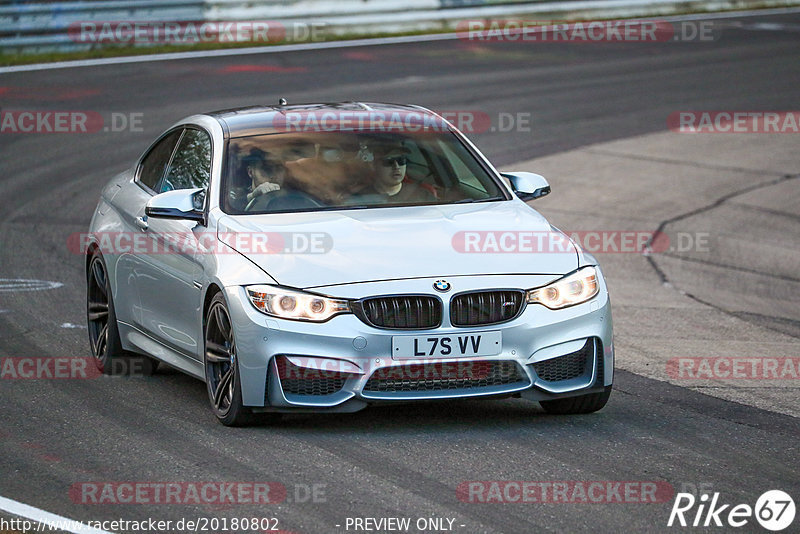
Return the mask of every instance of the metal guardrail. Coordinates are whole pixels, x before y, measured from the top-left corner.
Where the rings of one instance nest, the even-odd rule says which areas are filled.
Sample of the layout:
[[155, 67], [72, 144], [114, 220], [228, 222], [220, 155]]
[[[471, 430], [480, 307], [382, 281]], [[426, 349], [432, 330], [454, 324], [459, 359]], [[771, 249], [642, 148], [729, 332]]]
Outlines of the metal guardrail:
[[310, 20], [318, 17], [347, 16], [368, 13], [387, 13], [401, 11], [439, 8], [441, 0], [175, 0], [98, 0], [86, 1], [0, 2], [0, 49], [4, 52], [38, 52], [82, 50], [114, 44], [106, 42], [87, 43], [75, 38], [77, 25], [82, 22], [122, 21], [139, 22], [185, 22], [250, 20], [265, 21], [290, 20]]
[[126, 20], [149, 21], [203, 20], [205, 3], [201, 0], [117, 0], [113, 1], [11, 3], [0, 4], [0, 49], [4, 52], [36, 52], [77, 50], [91, 48], [91, 44], [77, 43], [69, 35], [70, 25], [85, 21], [122, 21]]
[[[580, 17], [590, 16], [594, 13], [601, 17], [648, 16], [695, 9], [745, 9], [749, 7], [774, 7], [799, 4], [790, 0], [529, 0], [89, 0], [68, 2], [53, 0], [0, 0], [0, 53], [33, 53], [83, 50], [120, 44], [101, 39], [91, 43], [76, 37], [78, 24], [82, 22], [162, 22], [267, 21], [293, 23], [317, 23], [333, 34], [358, 34], [405, 31], [413, 29], [448, 29], [450, 22], [460, 19], [530, 13]], [[136, 43], [143, 46], [154, 43], [145, 39]]]

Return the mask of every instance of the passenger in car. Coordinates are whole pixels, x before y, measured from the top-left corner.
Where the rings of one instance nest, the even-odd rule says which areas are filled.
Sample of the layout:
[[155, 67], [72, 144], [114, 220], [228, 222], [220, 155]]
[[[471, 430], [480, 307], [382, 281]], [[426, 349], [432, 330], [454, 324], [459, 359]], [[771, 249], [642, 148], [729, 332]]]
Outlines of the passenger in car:
[[364, 188], [356, 193], [356, 197], [381, 199], [379, 201], [395, 204], [408, 204], [434, 202], [437, 197], [434, 189], [426, 184], [422, 184], [407, 177], [408, 156], [410, 152], [406, 147], [396, 144], [380, 145], [372, 147], [374, 175], [373, 181]]

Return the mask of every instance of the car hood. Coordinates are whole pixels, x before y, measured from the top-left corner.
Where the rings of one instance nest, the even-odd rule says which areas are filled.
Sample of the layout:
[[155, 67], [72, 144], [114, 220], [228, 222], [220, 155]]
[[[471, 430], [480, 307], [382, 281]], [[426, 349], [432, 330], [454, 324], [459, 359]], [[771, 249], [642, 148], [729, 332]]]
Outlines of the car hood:
[[250, 259], [282, 285], [299, 288], [309, 288], [370, 281], [412, 278], [491, 274], [565, 274], [578, 268], [578, 256], [575, 247], [565, 236], [553, 228], [543, 216], [522, 202], [514, 200], [480, 203], [253, 215], [225, 216], [218, 221], [218, 238]]

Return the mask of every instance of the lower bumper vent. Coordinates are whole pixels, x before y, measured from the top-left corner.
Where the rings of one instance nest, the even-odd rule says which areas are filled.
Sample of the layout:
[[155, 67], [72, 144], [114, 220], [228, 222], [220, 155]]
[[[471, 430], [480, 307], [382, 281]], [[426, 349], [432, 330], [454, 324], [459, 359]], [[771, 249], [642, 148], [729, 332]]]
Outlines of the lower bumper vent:
[[278, 374], [284, 394], [311, 396], [322, 396], [329, 395], [339, 392], [343, 387], [346, 380], [353, 375], [334, 371], [328, 371], [299, 367], [291, 363], [286, 357], [278, 356], [277, 361]]
[[514, 361], [484, 361], [466, 362], [446, 362], [427, 364], [416, 364], [378, 369], [370, 378], [364, 387], [364, 391], [375, 392], [405, 392], [438, 391], [456, 389], [467, 389], [506, 385], [528, 380], [521, 368]]
[[583, 348], [576, 352], [566, 355], [539, 362], [532, 365], [539, 378], [548, 382], [559, 382], [574, 379], [584, 375], [592, 365], [595, 351], [595, 341], [593, 337], [586, 342]]

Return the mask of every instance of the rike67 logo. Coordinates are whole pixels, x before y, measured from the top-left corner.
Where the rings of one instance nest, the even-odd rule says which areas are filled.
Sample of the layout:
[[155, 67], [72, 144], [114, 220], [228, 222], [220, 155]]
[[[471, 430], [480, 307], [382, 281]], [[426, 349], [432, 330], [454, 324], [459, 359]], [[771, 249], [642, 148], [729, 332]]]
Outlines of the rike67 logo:
[[781, 531], [789, 527], [794, 522], [796, 510], [795, 504], [791, 496], [780, 490], [770, 490], [759, 496], [753, 508], [748, 504], [741, 504], [733, 505], [721, 502], [719, 492], [714, 492], [712, 497], [705, 493], [698, 498], [690, 493], [677, 493], [668, 521], [667, 526], [678, 525], [682, 527], [718, 527], [737, 528], [750, 524], [753, 518], [764, 528], [771, 531]]

